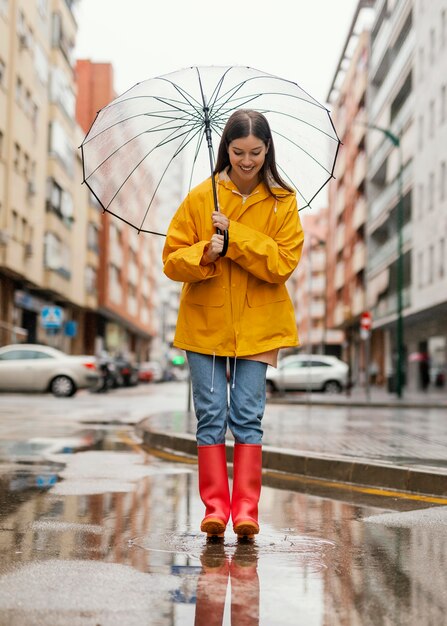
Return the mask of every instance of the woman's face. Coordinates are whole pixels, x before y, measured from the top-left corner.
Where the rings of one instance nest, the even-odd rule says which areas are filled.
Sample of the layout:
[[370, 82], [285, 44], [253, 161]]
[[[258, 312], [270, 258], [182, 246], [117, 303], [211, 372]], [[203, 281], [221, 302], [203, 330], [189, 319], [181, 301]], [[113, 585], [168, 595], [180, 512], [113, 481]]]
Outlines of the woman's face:
[[253, 135], [250, 135], [246, 137], [233, 140], [228, 147], [228, 151], [233, 182], [238, 186], [245, 186], [259, 182], [259, 173], [264, 163], [268, 149], [263, 141]]

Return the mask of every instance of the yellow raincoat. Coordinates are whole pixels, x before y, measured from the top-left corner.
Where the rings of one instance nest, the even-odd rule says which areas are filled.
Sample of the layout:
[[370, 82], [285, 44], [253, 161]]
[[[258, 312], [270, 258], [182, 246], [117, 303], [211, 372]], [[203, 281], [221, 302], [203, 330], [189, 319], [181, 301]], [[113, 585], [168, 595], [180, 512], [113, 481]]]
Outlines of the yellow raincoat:
[[278, 200], [271, 196], [264, 184], [260, 183], [249, 196], [242, 196], [230, 179], [223, 173], [216, 179], [220, 209], [229, 219], [229, 244], [226, 256], [209, 265], [200, 265], [204, 250], [215, 231], [210, 217], [214, 208], [211, 178], [189, 192], [170, 223], [163, 252], [164, 272], [170, 279], [184, 283], [182, 291], [174, 344], [178, 348], [205, 354], [244, 357], [280, 348], [299, 345], [293, 306], [286, 288], [285, 283], [297, 265], [301, 255], [304, 237], [299, 218], [295, 194], [280, 188], [272, 188]]

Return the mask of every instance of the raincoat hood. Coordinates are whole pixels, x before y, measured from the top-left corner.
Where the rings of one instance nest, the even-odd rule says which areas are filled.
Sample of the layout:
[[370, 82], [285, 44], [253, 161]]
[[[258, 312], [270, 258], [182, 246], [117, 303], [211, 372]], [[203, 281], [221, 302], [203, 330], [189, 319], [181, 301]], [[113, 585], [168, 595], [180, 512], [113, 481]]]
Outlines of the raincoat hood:
[[298, 340], [294, 310], [285, 283], [296, 267], [300, 258], [304, 239], [297, 209], [295, 193], [279, 188], [271, 188], [277, 197], [273, 196], [262, 182], [248, 195], [241, 194], [225, 171], [216, 176], [218, 198], [220, 209], [229, 219], [229, 244], [226, 256], [208, 265], [200, 264], [205, 249], [215, 231], [211, 219], [214, 208], [211, 178], [205, 181], [191, 191], [179, 207], [169, 227], [163, 253], [164, 272], [170, 278], [184, 283], [182, 291], [174, 344], [178, 348], [208, 354], [243, 357], [278, 348], [298, 345]]

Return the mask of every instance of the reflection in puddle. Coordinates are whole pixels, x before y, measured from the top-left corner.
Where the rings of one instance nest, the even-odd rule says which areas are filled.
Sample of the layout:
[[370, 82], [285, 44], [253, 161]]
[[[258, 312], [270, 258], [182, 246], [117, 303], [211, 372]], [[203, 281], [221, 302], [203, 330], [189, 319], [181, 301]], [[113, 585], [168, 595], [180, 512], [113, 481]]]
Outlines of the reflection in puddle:
[[[387, 513], [390, 523], [394, 518], [395, 526], [364, 522], [365, 517], [379, 522], [383, 509], [265, 487], [260, 504], [262, 530], [254, 543], [239, 544], [229, 527], [224, 543], [208, 543], [197, 529], [204, 510], [197, 493], [197, 476], [189, 466], [167, 464], [143, 454], [115, 451], [109, 448], [71, 455], [65, 465], [30, 465], [19, 489], [20, 472], [10, 469], [0, 476], [0, 596], [0, 609], [8, 626], [24, 626], [35, 622], [46, 626], [83, 625], [170, 626], [285, 625], [326, 626], [357, 625], [428, 626], [442, 624], [447, 607], [444, 533], [430, 525], [413, 525], [404, 521], [425, 516], [428, 512], [407, 514]], [[60, 474], [57, 484], [38, 488], [35, 477]], [[444, 509], [433, 509], [440, 518]], [[93, 493], [87, 486], [97, 486]]]

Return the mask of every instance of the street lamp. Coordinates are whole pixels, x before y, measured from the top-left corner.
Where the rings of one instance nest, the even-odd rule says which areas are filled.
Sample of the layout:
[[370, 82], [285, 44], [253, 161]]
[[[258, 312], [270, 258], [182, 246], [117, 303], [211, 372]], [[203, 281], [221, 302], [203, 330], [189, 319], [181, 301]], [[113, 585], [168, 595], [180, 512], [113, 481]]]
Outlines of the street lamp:
[[404, 360], [403, 356], [404, 350], [402, 309], [403, 311], [403, 256], [402, 252], [403, 246], [403, 235], [402, 233], [403, 225], [403, 156], [402, 151], [401, 138], [393, 133], [388, 129], [368, 124], [366, 126], [371, 129], [381, 131], [398, 151], [399, 164], [398, 165], [398, 194], [397, 217], [397, 286], [397, 317], [396, 340], [397, 349], [396, 380], [396, 392], [398, 397], [402, 399], [403, 393], [403, 364]]

